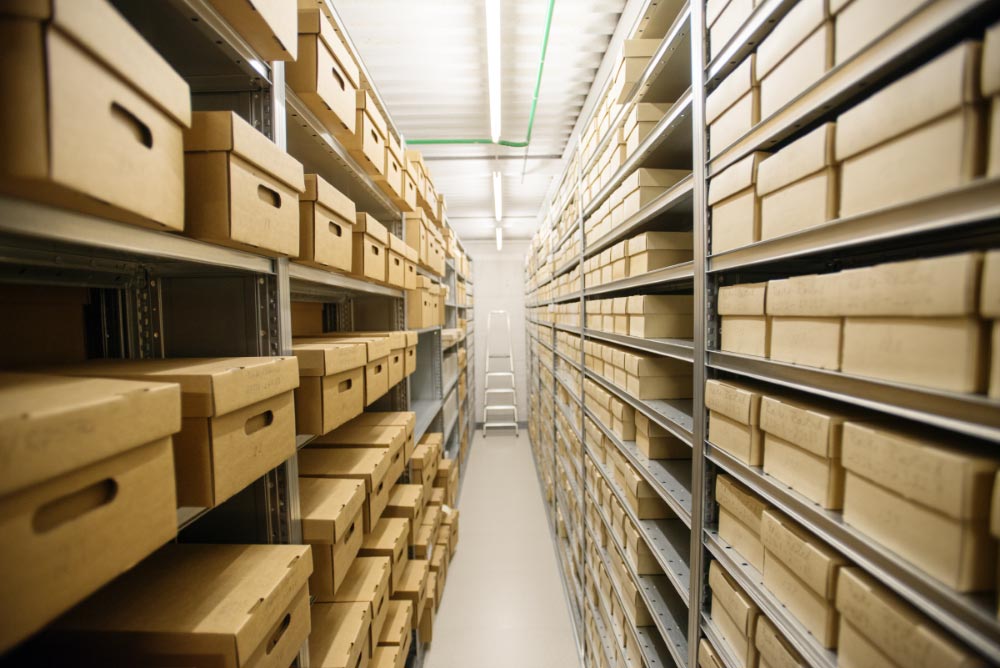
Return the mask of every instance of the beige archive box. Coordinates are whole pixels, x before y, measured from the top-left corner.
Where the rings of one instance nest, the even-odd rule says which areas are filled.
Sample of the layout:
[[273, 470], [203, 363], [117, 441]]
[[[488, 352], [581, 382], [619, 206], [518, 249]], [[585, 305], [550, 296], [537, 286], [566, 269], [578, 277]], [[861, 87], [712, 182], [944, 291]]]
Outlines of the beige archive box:
[[368, 650], [369, 654], [376, 649], [384, 625], [388, 616], [388, 605], [390, 598], [390, 584], [391, 560], [387, 557], [357, 557], [352, 564], [342, 585], [337, 591], [332, 602], [341, 603], [364, 603], [369, 605], [371, 621], [368, 640]]
[[197, 239], [269, 255], [297, 256], [299, 252], [299, 196], [306, 190], [302, 165], [236, 114], [229, 111], [193, 112], [191, 128], [184, 135], [185, 165], [185, 233]]
[[174, 455], [177, 480], [178, 506], [215, 507], [296, 453], [293, 391], [299, 384], [297, 360], [293, 357], [236, 357], [230, 358], [123, 360], [96, 360], [80, 365], [60, 368], [59, 373], [77, 376], [96, 376], [181, 384], [183, 427], [174, 437]]
[[709, 438], [713, 445], [724, 450], [749, 466], [763, 466], [763, 435], [760, 428], [760, 405], [763, 391], [756, 386], [738, 381], [711, 379], [706, 382], [705, 395], [705, 404], [709, 411]]
[[765, 120], [822, 78], [833, 65], [834, 24], [829, 19], [828, 0], [802, 0], [793, 7], [761, 42], [756, 51], [756, 76], [760, 83], [760, 118]]
[[771, 342], [771, 318], [765, 314], [765, 301], [768, 283], [755, 283], [721, 287], [718, 292], [718, 311], [721, 317], [721, 334], [720, 349], [729, 352], [760, 357], [769, 357]]
[[389, 601], [389, 609], [387, 621], [383, 627], [383, 631], [379, 641], [379, 646], [396, 645], [408, 650], [411, 643], [411, 632], [414, 627], [415, 606], [411, 600], [404, 600], [394, 599]]
[[994, 250], [986, 253], [983, 267], [980, 306], [980, 312], [983, 317], [992, 321], [990, 340], [991, 351], [990, 358], [988, 391], [990, 398], [1000, 398], [1000, 250]]
[[381, 190], [396, 202], [402, 199], [404, 192], [404, 179], [405, 169], [403, 159], [403, 151], [399, 141], [387, 129], [384, 163], [384, 174], [375, 175], [374, 179]]
[[620, 186], [622, 194], [622, 207], [621, 220], [623, 221], [635, 215], [641, 210], [675, 184], [691, 174], [690, 170], [672, 169], [659, 169], [639, 168], [626, 177]]
[[298, 58], [285, 65], [286, 81], [295, 93], [329, 131], [338, 136], [354, 134], [356, 121], [356, 93], [360, 83], [360, 71], [352, 56], [338, 36], [334, 27], [320, 9], [315, 7], [300, 8], [298, 15]]
[[836, 647], [837, 613], [834, 603], [838, 573], [847, 562], [837, 553], [819, 539], [806, 531], [777, 511], [769, 509], [764, 511], [762, 523], [762, 541], [765, 549], [763, 578], [764, 584], [799, 622], [810, 632], [823, 647], [831, 649]]
[[329, 601], [345, 578], [348, 569], [358, 555], [361, 547], [364, 525], [363, 511], [365, 496], [364, 481], [352, 479], [315, 478], [301, 477], [299, 481], [303, 541], [312, 547], [313, 571], [309, 579], [309, 594]]
[[[385, 391], [395, 386], [405, 377], [405, 350], [409, 341], [413, 341], [415, 346], [416, 333], [402, 330], [394, 331], [378, 331], [336, 332], [323, 334], [332, 338], [340, 337], [374, 339], [381, 339], [376, 346], [369, 349], [369, 359], [382, 360], [384, 351], [388, 371]], [[379, 369], [369, 365], [367, 378], [372, 381], [373, 400], [384, 393], [379, 385], [381, 379], [371, 375]], [[387, 342], [387, 346], [380, 345]], [[410, 431], [412, 436], [412, 427]]]
[[386, 122], [373, 97], [367, 90], [356, 90], [356, 116], [354, 134], [341, 133], [342, 139], [347, 146], [350, 153], [368, 173], [376, 176], [385, 174], [385, 167], [387, 136], [388, 132]]
[[724, 79], [706, 98], [705, 114], [709, 132], [709, 155], [713, 157], [748, 132], [760, 119], [759, 85], [755, 77], [755, 57], [752, 53]]
[[626, 116], [622, 128], [622, 136], [624, 140], [626, 156], [630, 156], [637, 151], [639, 146], [652, 131], [656, 125], [671, 108], [673, 104], [639, 102], [633, 105]]
[[759, 615], [757, 621], [754, 638], [754, 642], [758, 655], [758, 668], [806, 668], [807, 663], [781, 634], [765, 615]]
[[979, 43], [964, 42], [837, 117], [836, 158], [841, 163], [841, 187], [840, 216], [849, 216], [898, 205], [919, 197], [927, 197], [948, 191], [967, 183], [982, 173], [984, 142], [982, 110], [978, 104], [980, 51]]
[[397, 483], [391, 490], [386, 508], [383, 514], [387, 517], [402, 518], [409, 521], [409, 545], [415, 545], [419, 528], [423, 523], [424, 514], [428, 501], [423, 484], [411, 484]]
[[771, 323], [769, 357], [778, 361], [833, 370], [841, 369], [843, 320], [840, 316], [842, 312], [841, 274], [822, 274], [801, 276], [767, 282], [767, 311]]
[[838, 665], [847, 668], [862, 668], [875, 665], [890, 668], [985, 668], [985, 662], [956, 643], [943, 631], [903, 601], [855, 567], [841, 568], [837, 587], [836, 604], [841, 616], [838, 649]]
[[988, 529], [990, 498], [1000, 460], [971, 455], [941, 443], [873, 425], [849, 422], [843, 428], [844, 465], [848, 472], [844, 509], [844, 520], [955, 590], [965, 592], [993, 590], [996, 583], [997, 546]]
[[169, 230], [184, 229], [183, 130], [191, 123], [190, 96], [187, 84], [109, 3], [99, 0], [51, 0], [47, 2], [7, 3], [0, 26], [4, 47], [0, 57], [9, 74], [3, 89], [3, 98], [18, 101], [5, 105], [0, 117], [0, 191], [125, 222]]
[[693, 241], [691, 233], [683, 232], [645, 232], [627, 240], [626, 250], [628, 257], [628, 276], [637, 276], [651, 271], [685, 262], [691, 261], [693, 256]]
[[627, 298], [628, 329], [627, 333], [631, 336], [641, 338], [678, 338], [685, 339], [693, 336], [694, 312], [693, 297], [688, 295], [634, 295]]
[[[404, 426], [406, 439], [404, 446], [404, 461], [408, 464], [415, 446], [414, 435], [416, 414], [411, 411], [397, 411], [395, 412], [371, 412], [363, 413], [351, 421], [350, 425], [395, 426]], [[413, 333], [407, 331], [408, 335]]]
[[389, 233], [388, 238], [389, 242], [388, 251], [386, 255], [387, 268], [386, 271], [386, 282], [390, 285], [399, 288], [405, 288], [406, 284], [406, 250], [408, 247], [403, 240], [393, 234]]
[[728, 543], [752, 566], [759, 571], [763, 572], [764, 551], [761, 539], [761, 523], [764, 511], [770, 506], [728, 475], [721, 475], [716, 478], [715, 498], [719, 506], [718, 533], [720, 537]]
[[286, 0], [209, 0], [209, 2], [265, 61], [297, 61], [298, 45], [296, 39], [298, 24], [296, 5]]
[[365, 406], [369, 406], [388, 392], [389, 386], [388, 382], [389, 376], [391, 344], [390, 338], [381, 333], [370, 335], [352, 332], [326, 332], [316, 337], [296, 339], [296, 343], [324, 343], [331, 342], [345, 344], [355, 343], [364, 345], [366, 353], [364, 388]]
[[760, 204], [755, 189], [759, 163], [769, 154], [756, 152], [732, 165], [710, 180], [709, 186], [708, 201], [712, 218], [712, 253], [716, 254], [746, 245], [760, 240]]
[[640, 400], [661, 399], [690, 398], [692, 393], [692, 384], [691, 365], [683, 361], [651, 355], [644, 356], [624, 351], [625, 390]]
[[47, 645], [66, 656], [48, 665], [80, 665], [82, 656], [92, 666], [125, 665], [135, 666], [187, 665], [193, 655], [208, 664], [250, 668], [283, 666], [292, 663], [310, 632], [308, 577], [313, 567], [308, 545], [239, 545], [169, 544], [60, 619]]
[[366, 535], [359, 551], [359, 555], [363, 557], [383, 556], [391, 559], [390, 593], [394, 592], [400, 581], [404, 570], [408, 562], [408, 538], [410, 531], [410, 521], [404, 518], [384, 517], [378, 521], [370, 534]]
[[753, 601], [723, 569], [718, 561], [712, 560], [709, 567], [709, 585], [711, 590], [710, 615], [720, 634], [730, 646], [742, 666], [749, 668], [757, 665], [757, 652], [754, 640], [756, 624], [760, 613]]
[[319, 176], [314, 174], [305, 174], [305, 191], [299, 201], [299, 251], [294, 261], [324, 269], [335, 269], [349, 273], [352, 268], [353, 229], [357, 219], [354, 202]]
[[701, 638], [699, 645], [698, 660], [698, 668], [725, 668], [725, 664], [723, 660], [709, 642], [706, 638]]
[[415, 613], [412, 617], [413, 629], [417, 629], [425, 614], [422, 603], [426, 600], [431, 584], [431, 573], [429, 561], [425, 559], [410, 559], [405, 568], [398, 587], [392, 598], [397, 601], [409, 601], [414, 607]]
[[371, 621], [370, 605], [366, 603], [323, 603], [317, 602], [310, 605], [311, 619], [311, 629], [309, 637], [309, 649], [310, 665], [320, 668], [352, 668], [367, 665], [369, 649], [369, 637]]
[[292, 351], [299, 363], [300, 384], [295, 391], [295, 408], [297, 432], [303, 434], [324, 434], [342, 425], [362, 412], [364, 408], [364, 378], [367, 355], [364, 343], [314, 342], [308, 343], [293, 341]]
[[359, 212], [356, 215], [356, 224], [353, 230], [352, 275], [362, 279], [386, 283], [387, 262], [386, 258], [388, 253], [389, 235], [387, 228], [367, 213]]
[[[0, 553], [0, 594], [7, 605], [0, 628], [0, 651], [6, 651], [175, 537], [177, 530], [174, 466], [170, 435], [181, 429], [181, 394], [176, 384], [89, 378], [72, 378], [34, 374], [0, 374], [0, 454], [5, 462], [18, 462], [0, 471], [0, 527], [5, 535], [5, 547]], [[72, 434], [72, 447], [67, 447], [67, 434]]]
[[922, 0], [896, 0], [887, 3], [882, 0], [832, 0], [829, 7], [835, 22], [834, 65], [839, 65], [850, 59], [887, 33], [902, 20], [926, 3]]
[[714, 58], [735, 35], [743, 24], [750, 16], [754, 7], [754, 0], [710, 0], [706, 5], [706, 22], [709, 34], [709, 58]]
[[689, 459], [691, 455], [691, 448], [685, 443], [668, 431], [641, 413], [635, 411], [635, 440], [637, 448], [647, 457], [651, 459]]
[[390, 458], [388, 450], [383, 448], [314, 448], [306, 447], [298, 454], [300, 477], [335, 478], [348, 478], [364, 480], [366, 489], [364, 512], [364, 522], [365, 532], [369, 533], [383, 513], [393, 481], [388, 480]]
[[388, 450], [389, 466], [387, 478], [392, 485], [405, 471], [404, 453], [405, 439], [405, 427], [392, 425], [377, 426], [367, 425], [346, 425], [330, 433], [319, 437], [310, 442], [309, 447], [322, 448], [376, 448]]
[[987, 176], [992, 177], [1000, 176], [1000, 64], [1000, 22], [987, 29], [984, 37], [981, 76], [981, 91], [989, 106], [988, 119], [988, 155], [986, 172]]

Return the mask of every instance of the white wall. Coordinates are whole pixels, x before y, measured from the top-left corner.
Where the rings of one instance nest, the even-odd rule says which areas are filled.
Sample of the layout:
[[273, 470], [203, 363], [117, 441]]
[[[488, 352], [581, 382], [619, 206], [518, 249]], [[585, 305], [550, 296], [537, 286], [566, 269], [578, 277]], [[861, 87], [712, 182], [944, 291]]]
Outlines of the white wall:
[[476, 391], [475, 422], [482, 422], [486, 360], [486, 338], [487, 318], [490, 310], [504, 310], [510, 315], [515, 375], [515, 386], [517, 394], [518, 420], [527, 421], [527, 386], [524, 305], [524, 261], [529, 245], [528, 241], [504, 241], [502, 252], [496, 250], [495, 241], [486, 241], [465, 241], [464, 245], [473, 262], [474, 332]]

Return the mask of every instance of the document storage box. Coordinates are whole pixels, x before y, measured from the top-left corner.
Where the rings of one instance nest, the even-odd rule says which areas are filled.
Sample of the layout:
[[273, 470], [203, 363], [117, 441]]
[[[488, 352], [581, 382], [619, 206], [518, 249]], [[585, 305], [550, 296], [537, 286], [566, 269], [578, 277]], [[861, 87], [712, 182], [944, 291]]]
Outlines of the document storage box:
[[372, 532], [365, 537], [359, 553], [362, 557], [382, 556], [391, 558], [390, 595], [400, 583], [403, 570], [408, 562], [408, 541], [410, 521], [404, 518], [383, 517], [376, 524]]
[[298, 23], [295, 4], [282, 0], [209, 0], [210, 3], [265, 61], [296, 61], [299, 54], [296, 38]]
[[390, 466], [390, 457], [387, 449], [379, 448], [314, 448], [306, 447], [298, 455], [300, 477], [337, 478], [361, 479], [365, 481], [366, 491], [364, 511], [364, 522], [365, 532], [369, 533], [382, 514], [388, 499], [389, 492], [393, 483], [387, 480]]
[[716, 480], [715, 498], [719, 506], [719, 515], [718, 526], [719, 536], [728, 543], [752, 566], [759, 571], [763, 571], [764, 551], [761, 539], [761, 523], [764, 511], [771, 506], [755, 495], [728, 475], [719, 475]]
[[760, 428], [760, 405], [763, 391], [756, 386], [737, 381], [711, 379], [706, 382], [705, 395], [705, 404], [709, 411], [709, 439], [716, 446], [726, 451], [744, 463], [751, 466], [761, 466], [763, 462], [763, 434]]
[[759, 163], [768, 155], [762, 152], [756, 152], [730, 166], [710, 180], [708, 190], [708, 202], [712, 219], [711, 253], [715, 254], [753, 243], [760, 240], [760, 204], [755, 189]]
[[388, 603], [390, 599], [390, 582], [391, 560], [386, 557], [357, 557], [351, 566], [342, 586], [337, 590], [333, 602], [342, 603], [367, 603], [370, 607], [371, 624], [369, 631], [369, 654], [375, 650], [385, 622], [388, 616]]
[[720, 350], [759, 357], [766, 357], [770, 355], [772, 319], [766, 315], [764, 302], [767, 289], [767, 283], [758, 283], [719, 287], [718, 310], [721, 317], [721, 337]]
[[351, 154], [368, 173], [376, 176], [384, 175], [385, 171], [387, 125], [382, 113], [377, 107], [374, 99], [368, 91], [359, 89], [356, 93], [356, 116], [354, 134], [349, 136], [343, 133], [341, 135]]
[[757, 652], [754, 640], [756, 626], [760, 613], [757, 607], [750, 598], [722, 568], [718, 562], [713, 560], [709, 568], [709, 584], [712, 595], [709, 614], [723, 637], [731, 647], [742, 665], [748, 667], [755, 666]]
[[324, 434], [340, 426], [362, 412], [364, 408], [364, 377], [367, 355], [364, 343], [341, 343], [331, 342], [293, 342], [292, 352], [299, 361], [300, 385], [295, 391], [295, 408], [297, 432], [304, 434]]
[[389, 234], [385, 226], [366, 213], [356, 213], [356, 224], [353, 231], [353, 249], [352, 253], [353, 267], [351, 273], [360, 279], [371, 280], [384, 283], [387, 278], [387, 249], [389, 242]]
[[828, 0], [803, 0], [790, 10], [759, 45], [756, 54], [756, 73], [761, 89], [761, 119], [766, 119], [814, 84], [833, 66], [834, 27], [829, 15]]
[[759, 84], [755, 77], [755, 57], [752, 53], [738, 66], [707, 96], [705, 110], [709, 133], [709, 155], [715, 156], [745, 134], [760, 121]]
[[309, 579], [311, 595], [329, 600], [342, 583], [348, 569], [361, 548], [364, 525], [363, 511], [365, 496], [364, 481], [352, 479], [317, 478], [299, 478], [300, 504], [303, 541], [312, 546], [313, 572]]
[[309, 653], [311, 665], [321, 668], [353, 668], [364, 663], [368, 659], [371, 618], [370, 605], [363, 603], [324, 603], [316, 602], [311, 605], [311, 631], [309, 637]]
[[382, 426], [362, 425], [345, 425], [325, 435], [317, 437], [309, 444], [309, 448], [377, 448], [386, 450], [389, 458], [389, 467], [387, 479], [391, 485], [402, 475], [405, 469], [404, 455], [405, 433], [405, 427], [389, 425]]
[[679, 232], [645, 232], [627, 240], [626, 250], [628, 257], [628, 276], [636, 276], [651, 271], [685, 262], [691, 261], [693, 256], [693, 243], [691, 233]]
[[353, 231], [356, 220], [356, 211], [354, 202], [319, 176], [314, 174], [305, 174], [305, 191], [300, 200], [300, 228], [299, 239], [300, 247], [295, 261], [325, 269], [334, 269], [349, 273], [352, 268]]

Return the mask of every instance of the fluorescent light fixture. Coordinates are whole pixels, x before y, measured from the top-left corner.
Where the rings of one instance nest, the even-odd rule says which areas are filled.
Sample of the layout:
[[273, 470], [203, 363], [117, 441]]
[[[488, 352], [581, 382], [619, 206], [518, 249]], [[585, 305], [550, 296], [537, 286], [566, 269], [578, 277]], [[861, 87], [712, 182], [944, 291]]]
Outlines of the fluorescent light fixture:
[[503, 242], [502, 227], [497, 225], [496, 230], [496, 245], [497, 251], [502, 251]]
[[502, 204], [502, 174], [498, 171], [493, 171], [493, 189], [494, 199], [495, 217], [498, 224], [502, 219], [503, 215]]
[[501, 131], [501, 45], [500, 41], [501, 29], [501, 0], [485, 0], [489, 89], [491, 138], [494, 143], [499, 142]]

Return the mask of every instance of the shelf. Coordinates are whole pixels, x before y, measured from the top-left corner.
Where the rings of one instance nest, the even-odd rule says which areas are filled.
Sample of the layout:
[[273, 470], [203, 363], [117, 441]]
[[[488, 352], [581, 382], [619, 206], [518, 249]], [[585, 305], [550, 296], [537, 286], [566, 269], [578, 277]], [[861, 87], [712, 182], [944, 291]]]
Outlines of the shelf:
[[576, 267], [579, 263], [579, 256], [577, 256], [553, 271], [553, 277], [556, 278], [570, 271]]
[[585, 592], [585, 601], [590, 610], [592, 620], [600, 640], [601, 649], [604, 655], [605, 666], [618, 666], [617, 658], [618, 652], [610, 643], [617, 644], [617, 640], [613, 635], [609, 634], [604, 624], [604, 619], [601, 613], [597, 609], [594, 603], [590, 592]]
[[764, 119], [747, 133], [708, 162], [708, 177], [713, 176], [751, 152], [757, 150], [767, 150], [824, 117], [864, 92], [873, 90], [918, 63], [927, 55], [937, 50], [948, 37], [956, 32], [956, 22], [969, 17], [991, 4], [989, 0], [933, 0], [879, 37], [854, 57], [829, 71], [817, 82], [769, 117]]
[[589, 297], [624, 291], [635, 291], [645, 288], [655, 288], [662, 287], [667, 285], [681, 287], [693, 281], [694, 275], [693, 262], [686, 262], [648, 272], [640, 275], [617, 280], [592, 287], [585, 287], [585, 295]]
[[943, 627], [988, 657], [992, 662], [1000, 664], [1000, 642], [994, 601], [991, 595], [972, 596], [958, 593], [907, 562], [901, 557], [844, 523], [841, 513], [824, 510], [757, 468], [749, 467], [710, 443], [706, 443], [706, 453], [709, 459], [856, 564], [871, 574], [882, 584], [898, 594]]
[[376, 296], [403, 299], [403, 291], [399, 289], [381, 285], [336, 273], [292, 262], [289, 266], [289, 276], [291, 283], [291, 292], [293, 296], [321, 297], [330, 297], [341, 296], [346, 293], [356, 295]]
[[458, 308], [457, 304], [453, 302], [445, 302], [445, 306], [447, 307], [454, 308]]
[[459, 413], [457, 410], [454, 417], [450, 422], [451, 423], [445, 426], [443, 438], [445, 443], [448, 442], [455, 427], [459, 420]]
[[795, 5], [797, 0], [764, 0], [759, 3], [744, 24], [718, 52], [708, 65], [705, 77], [707, 87], [717, 84], [748, 57], [783, 16]]
[[[562, 414], [570, 428], [574, 437], [581, 443], [583, 442], [583, 435], [581, 431], [579, 431], [570, 416], [572, 409], [556, 398], [553, 402]], [[577, 402], [578, 415], [581, 421], [583, 416], [582, 406]], [[578, 470], [582, 474], [582, 470]]]
[[694, 358], [693, 341], [682, 339], [649, 339], [611, 333], [585, 328], [584, 336], [591, 339], [595, 339], [638, 350], [693, 363]]
[[958, 233], [957, 227], [1000, 218], [1000, 177], [983, 178], [943, 193], [872, 212], [832, 221], [820, 226], [710, 256], [708, 262], [708, 272], [727, 271], [819, 254], [829, 254], [836, 259], [845, 250], [864, 245], [882, 243], [896, 247], [899, 241], [910, 236], [935, 232]]
[[587, 377], [623, 401], [629, 404], [688, 445], [692, 445], [693, 411], [693, 403], [690, 399], [668, 400], [640, 400], [635, 398], [625, 390], [596, 374], [591, 369], [586, 369], [585, 373]]
[[693, 224], [693, 176], [687, 176], [666, 190], [652, 201], [593, 243], [587, 243], [584, 255], [588, 258], [599, 253], [620, 240], [631, 237], [643, 231], [645, 227], [654, 222], [661, 223], [664, 217], [668, 217], [668, 225], [656, 225], [656, 231], [686, 231], [691, 229]]
[[582, 370], [580, 363], [572, 359], [568, 356], [562, 352], [556, 349], [554, 352], [558, 357], [578, 371], [578, 372]]
[[[558, 371], [553, 374], [558, 382], [562, 385], [570, 397], [578, 406], [582, 406], [580, 399], [576, 396], [576, 392], [567, 381], [563, 379], [561, 375]], [[559, 403], [557, 399], [555, 403]]]
[[752, 598], [760, 610], [784, 636], [787, 641], [803, 658], [812, 668], [836, 668], [837, 659], [834, 653], [824, 648], [764, 585], [760, 572], [736, 556], [736, 552], [718, 536], [714, 530], [705, 530], [705, 544], [712, 556], [736, 582], [744, 592]]
[[442, 400], [438, 399], [431, 400], [423, 399], [413, 399], [410, 403], [410, 410], [416, 413], [414, 436], [415, 442], [419, 442], [427, 431], [434, 419], [441, 410], [442, 404]]
[[707, 364], [712, 368], [775, 384], [846, 403], [916, 421], [994, 442], [1000, 442], [1000, 402], [990, 399], [984, 395], [962, 394], [868, 378], [719, 351], [707, 351]]
[[442, 393], [443, 397], [447, 398], [458, 382], [461, 373], [457, 373], [450, 381], [447, 381], [444, 385], [444, 389]]
[[715, 623], [706, 612], [702, 612], [701, 619], [701, 629], [706, 637], [709, 641], [716, 653], [722, 660], [724, 668], [744, 668], [744, 661], [735, 656], [729, 644], [722, 636]]
[[418, 329], [409, 331], [415, 331], [419, 334], [423, 334], [438, 331], [439, 331], [443, 328], [439, 325], [435, 326], [431, 326]]
[[691, 481], [692, 459], [654, 460], [647, 457], [638, 449], [634, 441], [622, 441], [587, 408], [584, 414], [591, 419], [611, 442], [621, 451], [633, 466], [686, 526], [690, 529], [692, 504]]
[[582, 335], [582, 330], [579, 326], [575, 326], [558, 324], [553, 324], [554, 328], [558, 330], [567, 332], [578, 335]]
[[432, 279], [437, 282], [442, 282], [444, 278], [442, 274], [438, 274], [432, 271], [426, 267], [418, 264], [419, 265], [415, 265], [417, 273], [422, 276]]
[[[577, 220], [559, 239], [553, 248], [557, 249], [562, 247], [571, 236], [575, 233], [579, 232], [579, 217]], [[555, 276], [559, 275], [556, 272]]]
[[582, 295], [582, 291], [578, 290], [567, 295], [558, 296], [554, 297], [550, 300], [552, 304], [559, 303], [565, 303], [581, 299]]

